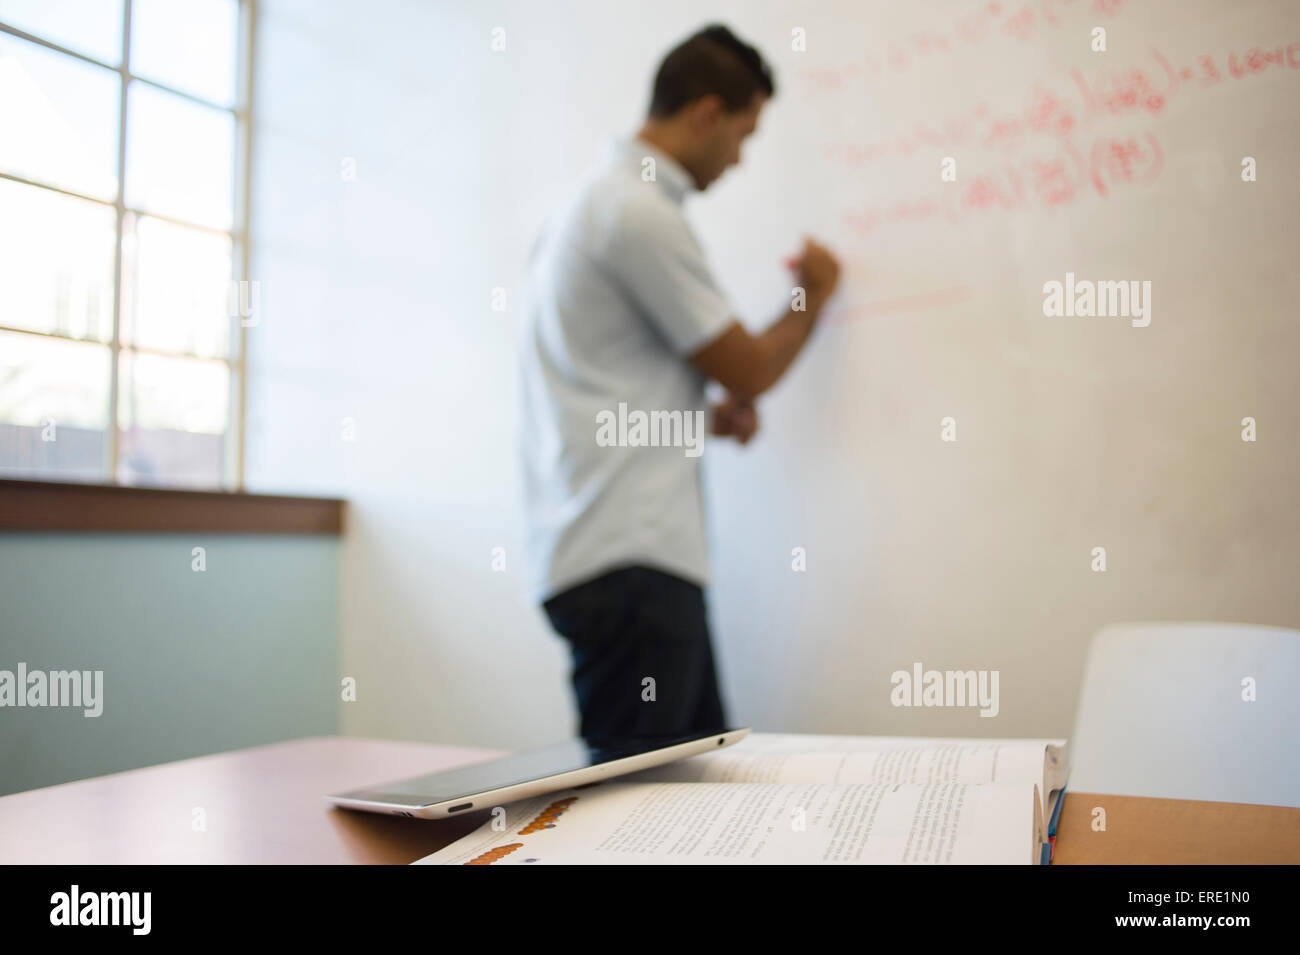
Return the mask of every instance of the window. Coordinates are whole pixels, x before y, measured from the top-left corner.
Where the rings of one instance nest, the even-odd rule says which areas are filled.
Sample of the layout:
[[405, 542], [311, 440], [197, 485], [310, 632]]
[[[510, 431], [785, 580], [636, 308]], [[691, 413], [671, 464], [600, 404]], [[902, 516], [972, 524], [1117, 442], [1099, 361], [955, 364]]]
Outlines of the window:
[[251, 0], [0, 0], [0, 477], [230, 489], [242, 484], [243, 344], [246, 328], [257, 323], [258, 287], [246, 279]]

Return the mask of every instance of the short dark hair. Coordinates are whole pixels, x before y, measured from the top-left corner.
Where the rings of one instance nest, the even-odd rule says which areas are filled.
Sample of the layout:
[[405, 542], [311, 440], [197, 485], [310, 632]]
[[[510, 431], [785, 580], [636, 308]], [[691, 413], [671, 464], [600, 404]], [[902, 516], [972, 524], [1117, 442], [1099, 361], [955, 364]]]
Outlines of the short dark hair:
[[736, 37], [726, 26], [715, 24], [706, 27], [676, 46], [664, 57], [655, 77], [649, 113], [652, 118], [664, 118], [674, 115], [684, 106], [706, 95], [715, 94], [721, 97], [727, 111], [734, 113], [749, 107], [755, 94], [761, 92], [770, 99], [776, 92], [770, 68], [755, 48]]

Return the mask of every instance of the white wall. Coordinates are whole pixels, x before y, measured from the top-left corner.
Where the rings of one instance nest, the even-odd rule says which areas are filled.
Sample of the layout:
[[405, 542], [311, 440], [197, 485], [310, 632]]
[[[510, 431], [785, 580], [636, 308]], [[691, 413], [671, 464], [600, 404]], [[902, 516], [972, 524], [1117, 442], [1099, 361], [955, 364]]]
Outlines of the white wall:
[[[1087, 637], [1106, 622], [1167, 617], [1299, 625], [1296, 424], [1295, 230], [1296, 184], [1282, 178], [1297, 138], [1284, 110], [1300, 71], [1263, 75], [1211, 92], [1206, 108], [1170, 103], [1166, 175], [1149, 194], [1106, 204], [1084, 201], [1052, 219], [1011, 213], [952, 234], [937, 226], [864, 238], [842, 228], [842, 204], [904, 192], [936, 178], [938, 154], [857, 175], [819, 163], [817, 146], [854, 118], [864, 141], [916, 114], [969, 107], [976, 92], [1013, 101], [1019, 90], [989, 88], [976, 67], [995, 62], [997, 78], [1056, 76], [1095, 16], [1083, 1], [1053, 8], [1072, 21], [1016, 46], [996, 37], [967, 57], [967, 73], [891, 80], [837, 102], [806, 83], [816, 39], [834, 37], [835, 65], [916, 25], [891, 5], [818, 7], [809, 55], [791, 54], [784, 4], [720, 3], [708, 8], [772, 58], [781, 89], [742, 165], [691, 207], [722, 281], [751, 325], [776, 316], [786, 284], [776, 262], [806, 227], [828, 237], [851, 263], [848, 305], [937, 290], [958, 273], [969, 297], [946, 307], [826, 323], [790, 378], [763, 402], [764, 435], [751, 449], [707, 452], [715, 550], [714, 608], [726, 696], [736, 720], [770, 730], [945, 735], [1069, 735]], [[609, 136], [635, 129], [660, 55], [702, 22], [699, 3], [355, 3], [260, 0], [252, 277], [262, 283], [263, 322], [249, 333], [248, 483], [252, 489], [341, 493], [353, 503], [341, 566], [342, 671], [359, 679], [359, 702], [344, 706], [344, 732], [515, 747], [547, 742], [572, 730], [565, 652], [523, 597], [513, 440], [515, 308], [523, 260], [538, 225]], [[1153, 2], [1127, 5], [1107, 20], [1119, 68], [1157, 41], [1180, 54], [1260, 47], [1294, 34], [1295, 17], [1244, 4], [1232, 15]], [[1050, 322], [1041, 315], [1041, 284], [1077, 264], [1105, 269], [1097, 278], [1154, 278], [1164, 309], [1147, 330]], [[997, 720], [967, 710], [891, 708], [888, 675], [916, 661], [942, 669], [999, 669], [1002, 700]], [[1240, 155], [1256, 155], [1269, 176], [1248, 188], [1234, 177]], [[1237, 422], [1248, 413], [1260, 420], [1261, 442], [1243, 446]], [[958, 444], [937, 440], [942, 415], [959, 419]], [[808, 547], [808, 573], [790, 572], [791, 547]], [[1090, 549], [1108, 547], [1110, 570], [1090, 572]], [[494, 286], [511, 295], [505, 315], [489, 308]], [[506, 547], [508, 573], [491, 571], [491, 549]], [[937, 30], [952, 19], [929, 9], [915, 15]], [[488, 48], [494, 26], [505, 27], [506, 53]], [[356, 441], [341, 440], [341, 419], [355, 419]]]
[[[633, 115], [585, 113], [572, 137], [560, 138], [548, 119], [557, 80], [567, 83], [572, 98], [583, 88], [585, 64], [552, 62], [567, 30], [542, 12], [512, 15], [508, 57], [489, 54], [486, 7], [413, 3], [339, 4], [265, 2], [259, 31], [254, 210], [255, 249], [252, 276], [262, 283], [263, 322], [250, 333], [247, 484], [254, 489], [291, 488], [344, 494], [352, 504], [341, 568], [342, 672], [358, 679], [359, 700], [344, 707], [345, 733], [520, 747], [561, 737], [573, 730], [564, 651], [522, 595], [519, 526], [513, 453], [513, 315], [490, 310], [492, 287], [517, 291], [520, 268], [535, 226], [601, 135]], [[507, 573], [491, 571], [492, 548], [506, 548]], [[355, 419], [356, 442], [340, 440], [343, 418]], [[341, 177], [345, 156], [356, 159], [355, 182]], [[628, 96], [639, 95], [645, 77], [627, 76]], [[611, 51], [601, 68], [614, 73], [618, 61]]]

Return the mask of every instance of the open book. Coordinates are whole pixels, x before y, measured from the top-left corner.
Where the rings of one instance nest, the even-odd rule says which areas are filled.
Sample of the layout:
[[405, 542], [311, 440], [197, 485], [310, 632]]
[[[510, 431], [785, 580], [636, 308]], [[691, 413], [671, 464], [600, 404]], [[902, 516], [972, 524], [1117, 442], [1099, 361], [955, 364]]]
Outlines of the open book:
[[1046, 862], [1049, 827], [1066, 781], [1065, 741], [753, 734], [732, 747], [609, 781], [502, 805], [479, 829], [415, 864], [1040, 864]]

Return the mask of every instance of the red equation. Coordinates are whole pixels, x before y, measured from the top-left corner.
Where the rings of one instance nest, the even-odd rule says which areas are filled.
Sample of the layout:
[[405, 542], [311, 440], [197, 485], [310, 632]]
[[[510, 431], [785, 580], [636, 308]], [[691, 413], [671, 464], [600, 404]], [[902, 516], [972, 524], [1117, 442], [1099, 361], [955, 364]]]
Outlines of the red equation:
[[1158, 178], [1165, 162], [1161, 144], [1153, 132], [1133, 136], [1095, 138], [1083, 152], [1067, 140], [1060, 142], [1055, 150], [1014, 162], [1006, 162], [997, 169], [938, 186], [930, 195], [852, 207], [842, 213], [845, 227], [865, 238], [883, 227], [942, 220], [956, 225], [992, 213], [1042, 210], [1067, 205], [1090, 193], [1105, 198], [1118, 191], [1150, 184]]
[[1110, 117], [1136, 116], [1161, 117], [1173, 99], [1222, 82], [1238, 80], [1268, 72], [1300, 72], [1300, 41], [1268, 48], [1255, 47], [1218, 56], [1200, 55], [1194, 63], [1175, 66], [1160, 50], [1151, 49], [1149, 66], [1123, 69], [1103, 66], [1088, 75], [1073, 69], [1066, 83], [1035, 82], [1026, 91], [1022, 108], [998, 113], [982, 104], [961, 113], [935, 119], [920, 119], [906, 132], [870, 142], [823, 142], [819, 148], [824, 159], [852, 168], [860, 168], [885, 158], [910, 156], [921, 150], [956, 149], [972, 146], [1014, 154], [1044, 139], [1061, 139]]
[[901, 74], [924, 62], [936, 60], [966, 47], [978, 45], [991, 38], [1002, 38], [1022, 43], [1030, 42], [1044, 32], [1061, 26], [1060, 12], [1072, 8], [1106, 19], [1114, 18], [1126, 6], [1126, 0], [1033, 0], [1017, 3], [1005, 3], [994, 0], [976, 7], [955, 21], [951, 28], [916, 31], [878, 51], [866, 51], [861, 64], [853, 64], [840, 68], [811, 68], [803, 76], [816, 89], [827, 92], [837, 90], [862, 76], [878, 77], [885, 71]]

